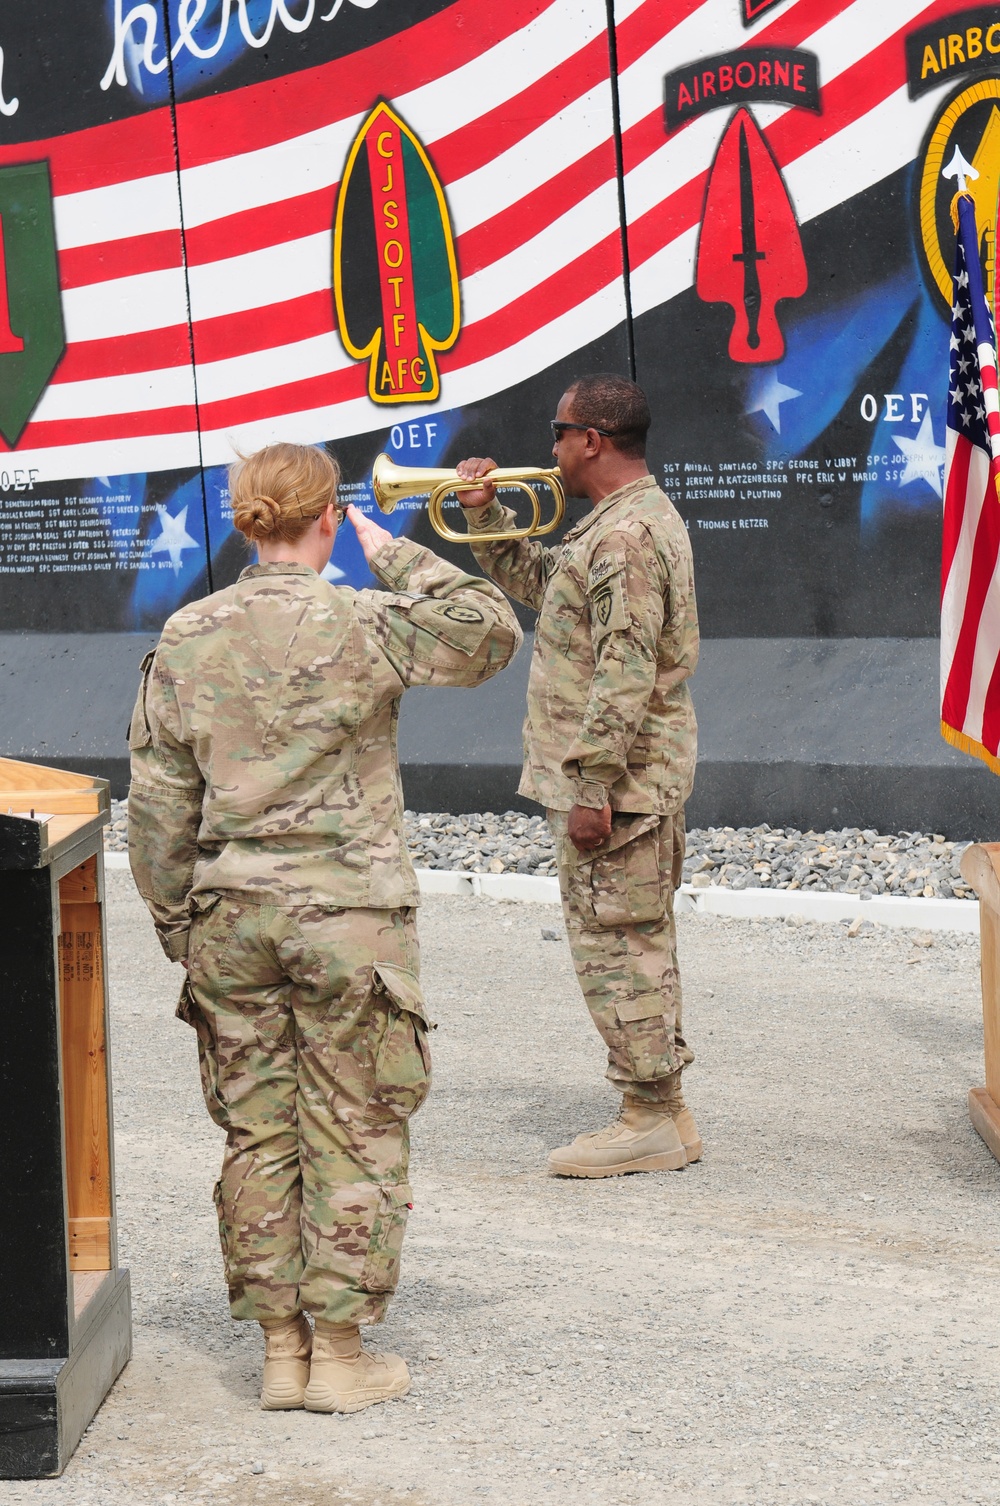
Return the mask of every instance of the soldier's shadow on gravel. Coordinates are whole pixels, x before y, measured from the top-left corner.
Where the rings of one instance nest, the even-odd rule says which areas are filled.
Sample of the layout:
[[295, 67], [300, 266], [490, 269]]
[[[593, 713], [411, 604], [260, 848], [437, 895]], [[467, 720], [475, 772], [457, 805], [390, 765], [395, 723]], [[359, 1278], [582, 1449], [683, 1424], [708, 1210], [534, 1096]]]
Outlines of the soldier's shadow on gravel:
[[599, 1130], [613, 1121], [618, 1110], [618, 1097], [601, 1092], [553, 1092], [542, 1107], [528, 1105], [523, 1107], [508, 1120], [508, 1128], [519, 1135], [533, 1147], [539, 1141], [543, 1142], [547, 1151], [569, 1142], [581, 1133]]
[[[413, 1123], [413, 1174], [418, 1180], [423, 1166], [446, 1159], [461, 1167], [464, 1174], [486, 1174], [493, 1180], [547, 1175], [548, 1152], [573, 1140], [578, 1134], [599, 1130], [613, 1121], [618, 1110], [618, 1095], [598, 1087], [594, 1090], [548, 1090], [545, 1099], [511, 1095], [492, 1106], [488, 1116], [483, 1114], [481, 1101], [447, 1089], [434, 1089], [426, 1113]], [[498, 1160], [498, 1142], [503, 1148], [502, 1162]]]
[[[947, 1133], [931, 1127], [917, 1131], [897, 1130], [892, 1138], [922, 1151], [926, 1164], [934, 1166], [953, 1187], [958, 1195], [963, 1191], [979, 1194], [996, 1189], [996, 1163], [966, 1117], [956, 1115], [954, 1124], [949, 1125]], [[950, 1099], [936, 1104], [939, 1119], [952, 1118], [955, 1106]]]
[[935, 1058], [948, 1058], [953, 1062], [960, 1057], [982, 1057], [982, 1020], [978, 1013], [973, 1017], [956, 1017], [951, 1013], [931, 1012], [916, 1006], [903, 1004], [887, 1007], [888, 1018], [900, 1036], [921, 1046]]

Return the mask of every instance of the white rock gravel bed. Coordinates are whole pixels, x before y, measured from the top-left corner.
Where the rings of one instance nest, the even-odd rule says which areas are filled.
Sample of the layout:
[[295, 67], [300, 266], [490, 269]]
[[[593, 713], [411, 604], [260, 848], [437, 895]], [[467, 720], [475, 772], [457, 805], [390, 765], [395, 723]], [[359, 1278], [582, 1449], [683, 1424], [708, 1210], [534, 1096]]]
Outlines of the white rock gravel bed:
[[[820, 833], [764, 826], [693, 829], [688, 832], [684, 878], [695, 887], [764, 888], [844, 892], [866, 897], [884, 894], [903, 897], [975, 898], [960, 876], [959, 861], [967, 843], [947, 841], [943, 835], [914, 832], [887, 834], [854, 828]], [[464, 815], [406, 813], [406, 835], [413, 863], [424, 868], [499, 874], [504, 873], [554, 875], [556, 871], [552, 839], [544, 817], [508, 812]], [[113, 819], [105, 840], [109, 850], [124, 850], [127, 845], [124, 802], [113, 802]]]
[[253, 1326], [231, 1324], [222, 1286], [211, 1192], [222, 1142], [200, 1103], [193, 1032], [171, 1017], [180, 973], [165, 962], [126, 872], [108, 879], [120, 1235], [133, 1283], [136, 1353], [63, 1477], [52, 1482], [0, 1482], [0, 1502], [40, 1506], [398, 1506], [807, 1506], [891, 1502], [906, 1506], [994, 1506], [1000, 1451], [1000, 1170], [967, 1121], [966, 1090], [983, 1079], [977, 947], [973, 938], [881, 931], [681, 915], [678, 926], [688, 1029], [699, 1058], [686, 1084], [707, 1146], [703, 1162], [684, 1171], [593, 1182], [553, 1181], [543, 1172], [547, 1148], [610, 1119], [615, 1099], [601, 1080], [603, 1050], [585, 1015], [566, 948], [541, 937], [560, 924], [558, 907], [430, 897], [420, 909], [424, 980], [435, 1031], [435, 1091], [413, 1124], [413, 1211], [399, 1295], [376, 1342], [410, 1357], [415, 1387], [405, 1400], [345, 1418], [261, 1413], [256, 1405], [261, 1343]]

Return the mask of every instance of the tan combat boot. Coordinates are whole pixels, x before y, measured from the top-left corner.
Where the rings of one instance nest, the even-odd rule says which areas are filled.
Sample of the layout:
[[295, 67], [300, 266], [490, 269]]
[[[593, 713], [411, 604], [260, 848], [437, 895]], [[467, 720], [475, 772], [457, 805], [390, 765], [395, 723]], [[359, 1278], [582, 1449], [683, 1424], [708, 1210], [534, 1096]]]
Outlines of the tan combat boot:
[[550, 1173], [571, 1177], [607, 1177], [632, 1172], [685, 1168], [687, 1156], [673, 1119], [666, 1107], [625, 1097], [616, 1120], [603, 1130], [579, 1136], [571, 1145], [558, 1148], [549, 1155]]
[[398, 1355], [367, 1352], [362, 1349], [358, 1325], [336, 1324], [316, 1320], [309, 1381], [305, 1391], [305, 1410], [327, 1413], [354, 1413], [374, 1404], [405, 1395], [409, 1388], [410, 1377], [404, 1360]]
[[310, 1367], [309, 1363], [312, 1340], [312, 1332], [304, 1313], [290, 1319], [261, 1322], [265, 1337], [265, 1355], [260, 1406], [266, 1410], [298, 1409], [303, 1406]]
[[670, 1112], [685, 1150], [688, 1164], [696, 1162], [702, 1157], [703, 1145], [691, 1111], [686, 1105], [681, 1088], [681, 1072], [676, 1072], [669, 1094], [664, 1100], [664, 1105]]

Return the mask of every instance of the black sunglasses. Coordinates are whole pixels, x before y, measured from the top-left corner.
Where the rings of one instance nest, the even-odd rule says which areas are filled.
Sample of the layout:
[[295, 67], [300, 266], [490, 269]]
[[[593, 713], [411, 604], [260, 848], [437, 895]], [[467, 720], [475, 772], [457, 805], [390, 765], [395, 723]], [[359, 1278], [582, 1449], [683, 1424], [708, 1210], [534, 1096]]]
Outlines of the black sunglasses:
[[593, 425], [562, 421], [552, 420], [550, 426], [554, 441], [559, 442], [565, 430], [576, 430], [585, 432], [592, 429], [603, 437], [614, 437], [615, 431], [608, 431]]

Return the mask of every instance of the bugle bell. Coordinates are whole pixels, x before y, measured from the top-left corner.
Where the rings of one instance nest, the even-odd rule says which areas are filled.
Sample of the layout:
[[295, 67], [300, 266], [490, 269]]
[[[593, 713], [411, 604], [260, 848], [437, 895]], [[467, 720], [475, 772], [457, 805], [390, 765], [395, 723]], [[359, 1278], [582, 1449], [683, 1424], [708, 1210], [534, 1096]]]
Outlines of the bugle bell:
[[[383, 513], [391, 513], [403, 498], [428, 494], [428, 518], [435, 532], [445, 540], [461, 543], [503, 541], [545, 535], [557, 529], [565, 513], [565, 495], [558, 468], [548, 469], [529, 467], [493, 469], [486, 478], [471, 481], [463, 480], [455, 470], [399, 466], [384, 452], [376, 458], [372, 473], [373, 490], [376, 502]], [[481, 488], [484, 479], [499, 487], [519, 489], [527, 495], [532, 505], [532, 521], [527, 527], [500, 532], [461, 533], [451, 529], [443, 520], [444, 499], [451, 494]], [[554, 501], [554, 512], [551, 520], [542, 524], [539, 499], [532, 483], [541, 483], [551, 491]]]

